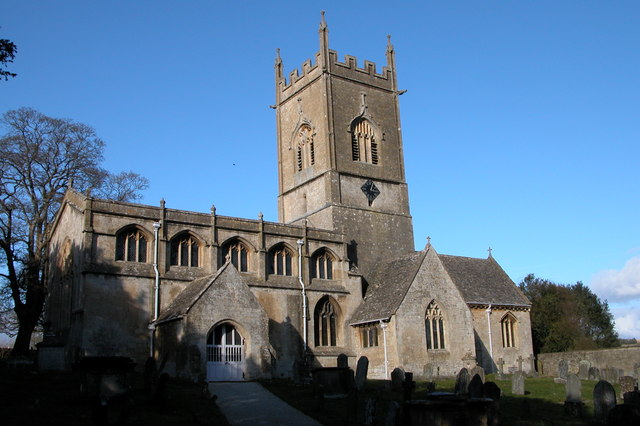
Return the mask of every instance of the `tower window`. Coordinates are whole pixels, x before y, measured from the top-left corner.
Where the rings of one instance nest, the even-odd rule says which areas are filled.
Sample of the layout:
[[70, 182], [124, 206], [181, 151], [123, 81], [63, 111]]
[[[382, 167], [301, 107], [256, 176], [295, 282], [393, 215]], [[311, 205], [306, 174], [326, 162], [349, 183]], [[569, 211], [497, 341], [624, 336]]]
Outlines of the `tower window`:
[[445, 349], [444, 322], [442, 312], [435, 301], [431, 301], [427, 308], [425, 319], [425, 329], [427, 349], [429, 350], [440, 349]]
[[199, 243], [194, 237], [188, 234], [184, 234], [184, 235], [174, 238], [171, 243], [171, 256], [170, 261], [171, 265], [182, 266], [190, 266], [195, 267], [199, 266]]
[[140, 231], [136, 229], [130, 229], [119, 233], [116, 237], [116, 260], [135, 262], [141, 262], [143, 263], [147, 261], [147, 240], [144, 234]]
[[297, 136], [297, 147], [296, 156], [297, 170], [300, 171], [303, 169], [315, 164], [315, 157], [313, 135], [313, 131], [309, 125], [302, 125], [299, 130]]
[[352, 160], [377, 165], [379, 161], [378, 148], [378, 142], [372, 125], [368, 120], [361, 118], [352, 125]]

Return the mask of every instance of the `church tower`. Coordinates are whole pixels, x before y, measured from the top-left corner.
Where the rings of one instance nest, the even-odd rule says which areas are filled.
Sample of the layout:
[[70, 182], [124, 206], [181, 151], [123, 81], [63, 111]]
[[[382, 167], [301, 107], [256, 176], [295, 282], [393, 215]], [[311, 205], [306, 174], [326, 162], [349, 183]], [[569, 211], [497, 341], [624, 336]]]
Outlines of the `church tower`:
[[301, 73], [296, 69], [285, 78], [279, 51], [275, 63], [279, 189], [278, 205], [280, 222], [297, 223], [306, 219], [310, 227], [334, 230], [344, 233], [349, 249], [349, 260], [363, 272], [382, 259], [389, 259], [414, 250], [412, 221], [409, 210], [408, 193], [404, 168], [394, 51], [389, 38], [386, 53], [387, 63], [378, 74], [375, 64], [364, 60], [364, 68], [358, 68], [356, 57], [346, 56], [344, 62], [339, 62], [337, 52], [328, 48], [328, 30], [323, 14], [319, 30], [320, 48], [313, 63], [309, 60], [303, 63]]

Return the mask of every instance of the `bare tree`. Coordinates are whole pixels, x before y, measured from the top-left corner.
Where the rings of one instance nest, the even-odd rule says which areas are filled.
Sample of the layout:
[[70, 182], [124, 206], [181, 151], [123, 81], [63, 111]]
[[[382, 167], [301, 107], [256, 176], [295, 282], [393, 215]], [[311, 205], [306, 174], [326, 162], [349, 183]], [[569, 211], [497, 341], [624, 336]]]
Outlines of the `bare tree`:
[[17, 355], [27, 354], [31, 336], [41, 316], [47, 294], [45, 270], [49, 240], [47, 229], [59, 207], [65, 191], [71, 184], [80, 191], [93, 191], [104, 196], [116, 195], [121, 202], [138, 198], [140, 191], [148, 188], [148, 180], [132, 172], [113, 175], [100, 167], [103, 157], [104, 143], [92, 128], [72, 120], [51, 118], [29, 108], [7, 111], [0, 121], [8, 131], [0, 141], [0, 260], [3, 265], [0, 270], [2, 293], [8, 293], [18, 321], [18, 330], [12, 354]]

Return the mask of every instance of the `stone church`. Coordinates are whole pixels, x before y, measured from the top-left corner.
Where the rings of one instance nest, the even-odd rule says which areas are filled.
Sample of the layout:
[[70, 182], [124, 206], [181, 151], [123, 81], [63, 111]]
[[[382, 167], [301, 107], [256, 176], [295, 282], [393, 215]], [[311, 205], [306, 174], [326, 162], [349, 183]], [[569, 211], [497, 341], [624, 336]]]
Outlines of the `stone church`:
[[302, 366], [335, 366], [337, 355], [346, 354], [350, 366], [361, 356], [368, 356], [370, 377], [388, 378], [392, 369], [399, 366], [417, 375], [452, 376], [462, 367], [480, 365], [490, 372], [500, 367], [529, 369], [532, 352], [529, 302], [492, 256], [472, 258], [439, 254], [429, 242], [421, 251], [415, 251], [404, 164], [394, 49], [389, 39], [386, 48], [386, 65], [380, 69], [367, 60], [362, 67], [352, 55], [340, 62], [337, 52], [329, 49], [328, 30], [323, 16], [319, 31], [320, 50], [300, 68], [286, 75], [279, 53], [275, 63], [279, 222], [220, 216], [213, 207], [208, 214], [152, 206], [96, 199], [69, 189], [53, 224], [49, 274], [50, 295], [46, 318], [46, 339], [40, 346], [40, 361], [48, 365], [67, 367], [82, 356], [118, 355], [131, 357], [140, 365], [153, 355], [168, 373], [192, 380], [241, 380], [295, 376]]

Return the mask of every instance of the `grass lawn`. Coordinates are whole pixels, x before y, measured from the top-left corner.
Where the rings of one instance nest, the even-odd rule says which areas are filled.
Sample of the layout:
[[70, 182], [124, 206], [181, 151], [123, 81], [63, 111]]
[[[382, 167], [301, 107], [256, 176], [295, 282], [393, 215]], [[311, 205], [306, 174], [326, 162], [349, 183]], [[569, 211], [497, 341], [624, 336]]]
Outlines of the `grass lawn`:
[[[91, 402], [79, 392], [84, 377], [79, 373], [36, 373], [28, 371], [2, 368], [0, 372], [0, 424], [8, 426], [47, 425], [83, 426], [92, 424]], [[193, 383], [170, 379], [167, 384], [165, 400], [159, 403], [154, 401], [149, 393], [143, 390], [141, 374], [132, 374], [130, 397], [126, 403], [128, 414], [126, 424], [130, 425], [149, 426], [197, 424], [226, 426], [228, 424], [213, 401], [202, 397], [201, 386]], [[116, 417], [122, 408], [116, 408], [108, 414], [108, 424], [116, 424]]]
[[[565, 384], [555, 384], [551, 378], [527, 378], [525, 384], [525, 396], [511, 394], [511, 380], [494, 380], [494, 375], [488, 375], [486, 380], [495, 382], [502, 389], [502, 396], [500, 402], [500, 425], [542, 425], [546, 424], [563, 425], [597, 425], [593, 418], [593, 407], [592, 394], [596, 381], [582, 381], [582, 397], [585, 404], [582, 418], [574, 418], [564, 414]], [[388, 406], [391, 401], [401, 401], [402, 395], [388, 390], [385, 381], [368, 380], [364, 391], [360, 393], [358, 400], [358, 417], [356, 422], [352, 401], [347, 398], [322, 400], [314, 397], [312, 388], [296, 386], [288, 380], [272, 380], [260, 382], [269, 390], [296, 408], [326, 425], [362, 424], [365, 398], [374, 397], [378, 400], [376, 414], [379, 424], [383, 423]], [[436, 391], [453, 391], [455, 383], [454, 379], [436, 380]], [[425, 399], [427, 394], [425, 382], [418, 382], [412, 399]], [[619, 385], [614, 385], [615, 390], [619, 395]]]

